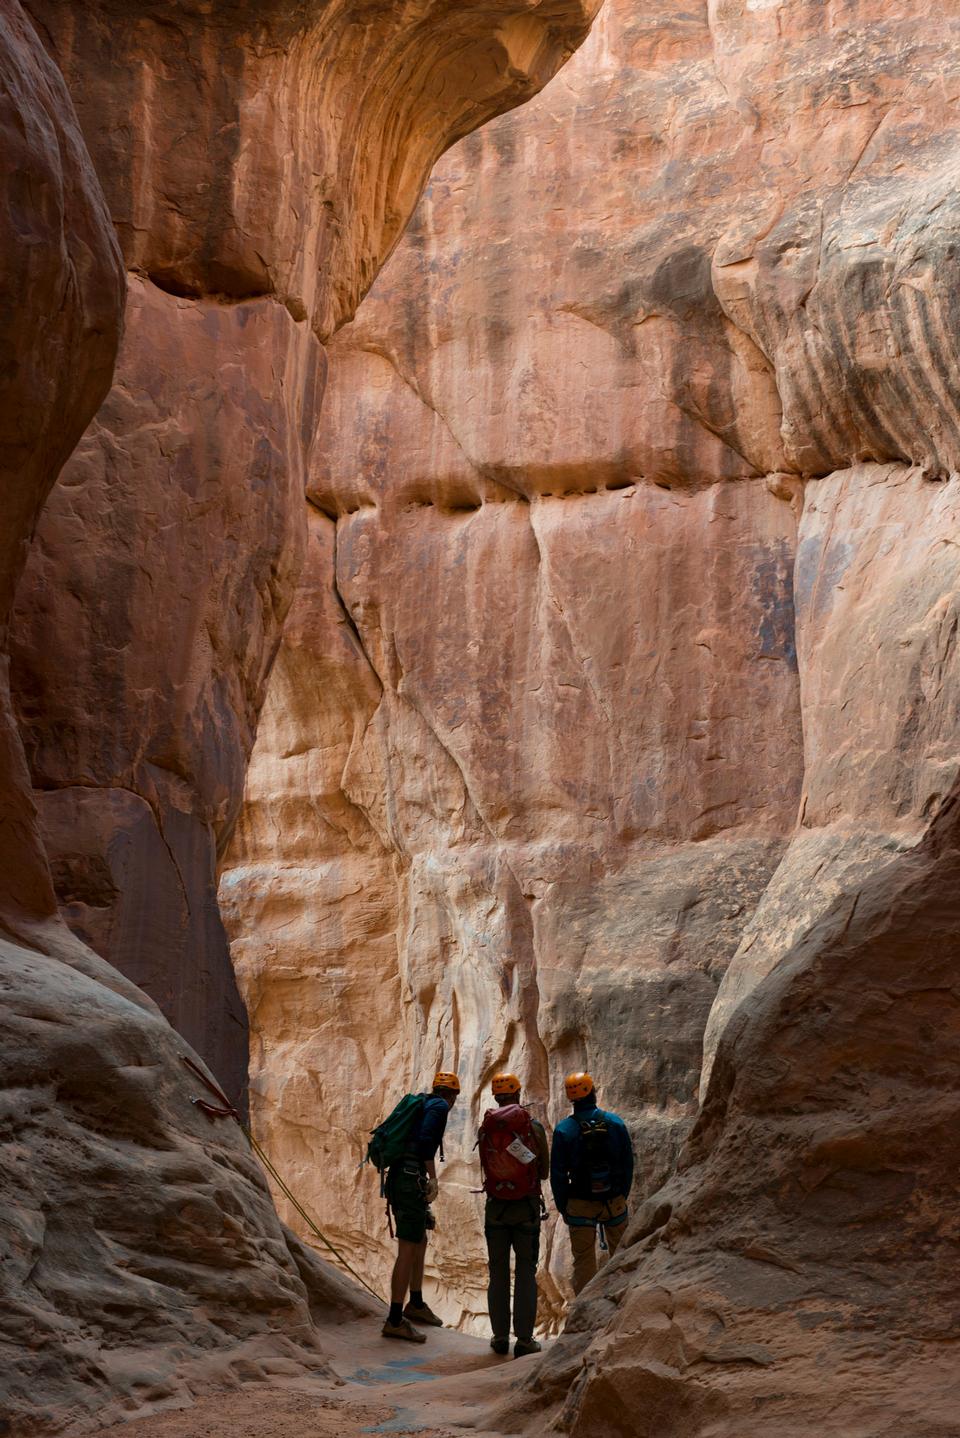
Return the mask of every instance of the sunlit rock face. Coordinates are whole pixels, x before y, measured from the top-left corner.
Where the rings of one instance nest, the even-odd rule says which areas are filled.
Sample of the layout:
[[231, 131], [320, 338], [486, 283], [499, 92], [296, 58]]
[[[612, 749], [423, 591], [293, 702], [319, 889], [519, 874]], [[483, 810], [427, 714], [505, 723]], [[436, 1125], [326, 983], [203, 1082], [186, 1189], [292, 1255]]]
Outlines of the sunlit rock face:
[[303, 554], [303, 490], [325, 373], [323, 339], [350, 315], [404, 226], [433, 161], [454, 139], [536, 91], [582, 39], [596, 4], [588, 0], [480, 0], [476, 2], [193, 5], [172, 0], [77, 5], [71, 0], [33, 0], [30, 9], [72, 91], [132, 279], [116, 384], [44, 513], [20, 592], [15, 630], [14, 690], [62, 912], [76, 933], [146, 989], [242, 1103], [247, 1057], [246, 1024], [216, 903], [216, 864], [235, 822], [259, 710]]
[[[409, 232], [353, 322], [336, 337], [310, 483], [312, 547], [278, 660], [221, 889], [238, 975], [251, 1015], [256, 1123], [323, 1219], [382, 1282], [391, 1249], [374, 1180], [355, 1178], [364, 1136], [393, 1094], [428, 1080], [436, 1063], [458, 1066], [466, 1094], [453, 1115], [433, 1269], [449, 1318], [469, 1322], [485, 1310], [475, 1134], [490, 1075], [501, 1063], [516, 1068], [537, 1111], [555, 1121], [567, 1069], [589, 1065], [607, 1102], [628, 1116], [638, 1143], [642, 1188], [665, 1178], [695, 1113], [703, 1031], [722, 976], [793, 829], [803, 768], [792, 590], [798, 505], [782, 444], [774, 370], [752, 338], [726, 317], [711, 287], [710, 253], [739, 203], [702, 144], [708, 121], [736, 151], [744, 128], [710, 66], [711, 32], [688, 16], [607, 7], [583, 49], [533, 106], [462, 143], [438, 168]], [[542, 1313], [551, 1324], [562, 1313], [566, 1244], [550, 1231]]]
[[[403, 1087], [426, 1081], [436, 1061], [459, 1065], [468, 1098], [455, 1113], [434, 1263], [447, 1314], [467, 1321], [482, 1308], [482, 1257], [473, 1142], [486, 1079], [501, 1062], [517, 1067], [539, 1112], [556, 1118], [563, 1069], [587, 1062], [638, 1139], [641, 1197], [676, 1172], [631, 1230], [631, 1242], [583, 1297], [529, 1394], [535, 1408], [564, 1395], [560, 1425], [579, 1436], [800, 1432], [948, 1434], [960, 1408], [948, 1336], [957, 1275], [956, 719], [957, 467], [955, 196], [958, 17], [954, 9], [806, 3], [633, 6], [613, 0], [578, 57], [533, 106], [463, 143], [438, 170], [409, 233], [353, 323], [337, 337], [310, 486], [315, 544], [254, 751], [245, 809], [224, 878], [240, 982], [252, 1008], [256, 1123], [330, 1226], [381, 1276], [388, 1246], [373, 1187], [353, 1183], [364, 1131]], [[563, 1276], [555, 1242], [542, 1278], [547, 1317], [556, 1318]]]

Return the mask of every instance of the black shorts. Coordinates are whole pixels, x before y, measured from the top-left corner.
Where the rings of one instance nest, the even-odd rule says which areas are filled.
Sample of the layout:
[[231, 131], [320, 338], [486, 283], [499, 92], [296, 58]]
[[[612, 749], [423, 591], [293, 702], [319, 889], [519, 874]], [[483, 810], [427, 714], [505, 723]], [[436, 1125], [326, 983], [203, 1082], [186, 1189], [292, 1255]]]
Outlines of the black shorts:
[[426, 1236], [428, 1207], [426, 1195], [427, 1176], [424, 1163], [414, 1158], [400, 1160], [388, 1170], [386, 1185], [386, 1193], [393, 1215], [397, 1238], [414, 1243], [421, 1243]]

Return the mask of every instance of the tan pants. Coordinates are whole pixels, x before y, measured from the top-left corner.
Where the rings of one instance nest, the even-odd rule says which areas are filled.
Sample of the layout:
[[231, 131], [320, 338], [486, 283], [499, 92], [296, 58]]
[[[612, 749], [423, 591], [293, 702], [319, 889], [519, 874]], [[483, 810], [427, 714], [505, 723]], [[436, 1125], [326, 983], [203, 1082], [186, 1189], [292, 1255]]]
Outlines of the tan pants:
[[[565, 1215], [569, 1219], [587, 1219], [592, 1221], [579, 1225], [568, 1225], [573, 1259], [572, 1283], [575, 1295], [579, 1293], [597, 1272], [597, 1224], [602, 1222], [610, 1254], [614, 1253], [619, 1246], [627, 1225], [624, 1216], [627, 1210], [626, 1200], [621, 1196], [604, 1202], [576, 1199], [569, 1199]], [[620, 1223], [609, 1223], [619, 1217]]]

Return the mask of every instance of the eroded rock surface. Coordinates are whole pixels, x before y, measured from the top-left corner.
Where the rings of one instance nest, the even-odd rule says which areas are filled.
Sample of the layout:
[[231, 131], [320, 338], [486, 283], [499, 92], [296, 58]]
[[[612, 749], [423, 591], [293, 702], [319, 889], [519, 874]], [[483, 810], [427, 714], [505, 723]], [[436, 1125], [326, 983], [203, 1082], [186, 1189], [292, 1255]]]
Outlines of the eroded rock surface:
[[[266, 1359], [295, 1371], [320, 1363], [311, 1309], [347, 1312], [356, 1300], [280, 1227], [264, 1183], [232, 1122], [218, 1131], [189, 1102], [195, 1086], [178, 1058], [184, 1044], [138, 989], [70, 935], [60, 921], [33, 810], [22, 750], [10, 719], [4, 654], [2, 789], [0, 938], [0, 1422], [7, 1433], [51, 1433], [72, 1422], [82, 1428], [209, 1383], [231, 1383]], [[9, 362], [0, 385], [4, 514], [2, 635], [5, 643], [10, 599], [38, 512], [57, 472], [109, 385], [122, 314], [123, 276], [110, 222], [64, 86], [18, 6], [8, 5], [0, 22], [0, 121], [7, 160], [0, 217], [4, 235], [2, 334]], [[281, 1343], [269, 1335], [277, 1321], [290, 1327]]]
[[[436, 1269], [448, 1316], [466, 1321], [483, 1313], [485, 1283], [473, 1143], [489, 1075], [500, 1063], [516, 1066], [542, 1115], [557, 1119], [563, 1072], [586, 1062], [597, 1072], [606, 1100], [629, 1116], [642, 1150], [643, 1184], [654, 1188], [667, 1174], [694, 1114], [703, 1029], [721, 977], [794, 824], [802, 767], [792, 596], [796, 513], [777, 429], [779, 413], [771, 366], [712, 296], [707, 245], [662, 216], [670, 181], [654, 126], [669, 93], [680, 105], [673, 184], [691, 208], [711, 199], [715, 176], [696, 148], [704, 104], [726, 111], [722, 85], [701, 81], [710, 32], [664, 12], [659, 29], [626, 6], [604, 11], [584, 49], [516, 126], [503, 120], [462, 144], [436, 172], [410, 232], [352, 323], [336, 337], [310, 484], [316, 539], [258, 735], [244, 813], [221, 886], [240, 979], [253, 1019], [258, 1124], [319, 1212], [382, 1281], [390, 1248], [374, 1183], [355, 1193], [353, 1169], [389, 1092], [454, 1061], [470, 1098], [454, 1111]], [[544, 1280], [547, 1321], [562, 1313], [566, 1243], [560, 1243]], [[658, 69], [657, 48], [671, 25], [694, 62]], [[729, 193], [706, 218], [716, 233], [736, 206]]]
[[0, 881], [0, 921], [9, 935], [27, 932], [56, 912], [48, 868], [38, 838], [23, 753], [10, 710], [8, 644], [11, 607], [38, 515], [59, 470], [109, 386], [120, 328], [122, 281], [119, 258], [102, 197], [61, 77], [47, 59], [19, 4], [13, 2], [0, 20], [0, 126], [9, 175], [0, 199], [0, 326], [4, 350], [12, 357], [0, 376], [0, 493], [5, 512], [0, 532]]
[[640, 1410], [652, 1434], [802, 1432], [810, 1423], [829, 1433], [945, 1435], [955, 1429], [960, 1396], [951, 1338], [957, 1281], [955, 1175], [958, 1128], [956, 1034], [957, 735], [955, 722], [958, 480], [931, 484], [917, 468], [864, 465], [807, 484], [797, 563], [798, 653], [803, 684], [806, 769], [799, 827], [728, 968], [707, 1030], [703, 1109], [675, 1176], [640, 1212], [626, 1255], [582, 1297], [569, 1335], [547, 1365], [536, 1400], [568, 1390], [561, 1427], [577, 1434], [628, 1433]]
[[180, 1061], [186, 1045], [139, 990], [90, 953], [85, 974], [55, 958], [0, 942], [0, 978], [4, 1015], [1, 1055], [3, 1140], [2, 1315], [0, 1319], [0, 1367], [4, 1419], [16, 1434], [87, 1430], [206, 1390], [324, 1368], [318, 1326], [365, 1309], [364, 1300], [281, 1227], [260, 1169], [233, 1121], [208, 1119], [190, 1100], [208, 1093]]
[[432, 162], [454, 138], [535, 92], [582, 39], [596, 5], [588, 0], [485, 0], [474, 3], [192, 6], [163, 0], [128, 3], [33, 0], [31, 11], [71, 86], [131, 274], [126, 331], [114, 389], [50, 501], [19, 594], [14, 667], [16, 698], [63, 913], [75, 931], [148, 991], [241, 1103], [246, 1083], [246, 1025], [215, 900], [217, 858], [232, 831], [265, 684], [299, 569], [303, 539], [302, 492], [325, 372], [322, 340], [349, 315], [405, 224]]
[[233, 822], [267, 674], [300, 561], [304, 443], [314, 427], [322, 383], [317, 341], [280, 306], [265, 298], [228, 306], [173, 297], [131, 276], [126, 332], [113, 390], [71, 459], [40, 524], [17, 601], [13, 672], [21, 723], [62, 912], [75, 932], [147, 990], [179, 1030], [210, 1062], [234, 1098], [243, 1091], [245, 1015], [231, 975], [216, 900], [216, 846]]
[[[518, 123], [508, 117], [463, 144], [438, 170], [410, 232], [352, 325], [338, 336], [311, 486], [318, 542], [255, 750], [246, 806], [225, 879], [240, 978], [255, 1017], [255, 1111], [262, 1133], [372, 1269], [385, 1260], [337, 1184], [391, 1090], [458, 1062], [472, 1101], [455, 1114], [461, 1166], [449, 1167], [436, 1257], [449, 1313], [469, 1319], [483, 1304], [471, 1145], [484, 1079], [509, 1061], [551, 1117], [563, 1068], [586, 1060], [635, 1127], [644, 1190], [662, 1183], [696, 1112], [698, 1055], [709, 1008], [700, 1115], [672, 1180], [633, 1228], [634, 1242], [584, 1296], [530, 1400], [569, 1393], [561, 1422], [577, 1435], [797, 1432], [947, 1434], [959, 1408], [948, 1343], [957, 1146], [955, 1031], [956, 552], [955, 219], [957, 15], [868, 4], [717, 4], [693, 11], [609, 4], [582, 52]], [[357, 1016], [341, 1044], [298, 1017], [314, 1000]], [[359, 952], [377, 954], [376, 1039], [368, 1037], [372, 979], [352, 980]], [[543, 1288], [552, 1317], [562, 1273], [553, 1254]]]
[[[190, 1048], [147, 995], [80, 940], [86, 939], [135, 972], [198, 1043], [238, 1077], [246, 1057], [241, 1008], [209, 1013], [232, 989], [214, 896], [215, 840], [228, 834], [264, 683], [298, 566], [304, 524], [300, 498], [323, 365], [317, 330], [344, 316], [401, 228], [431, 160], [451, 137], [533, 91], [584, 34], [589, 6], [505, 4], [335, 7], [318, 53], [317, 15], [303, 7], [37, 4], [30, 9], [81, 102], [87, 141], [107, 187], [129, 266], [127, 328], [114, 386], [55, 489], [17, 595], [17, 695], [66, 926], [60, 918], [6, 689], [8, 611], [45, 495], [109, 386], [121, 327], [124, 275], [107, 209], [63, 81], [16, 2], [0, 18], [0, 122], [8, 161], [0, 185], [4, 261], [0, 321], [8, 364], [0, 381], [4, 522], [0, 565], [2, 864], [0, 887], [0, 1145], [0, 1428], [20, 1433], [80, 1432], [211, 1388], [299, 1374], [322, 1365], [317, 1328], [363, 1306], [280, 1222], [261, 1176], [233, 1119], [206, 1117], [191, 1100], [209, 1095], [181, 1061]], [[254, 263], [231, 202], [247, 186], [281, 240], [308, 253], [310, 315], [282, 276], [284, 254], [263, 256], [269, 282], [247, 285]], [[290, 235], [275, 223], [280, 201], [297, 210], [288, 136], [302, 127], [316, 149], [301, 157], [312, 204], [317, 173], [331, 190]], [[374, 52], [381, 62], [372, 117], [361, 104]], [[354, 149], [337, 125], [344, 114], [364, 123]], [[230, 126], [242, 114], [260, 142]]]

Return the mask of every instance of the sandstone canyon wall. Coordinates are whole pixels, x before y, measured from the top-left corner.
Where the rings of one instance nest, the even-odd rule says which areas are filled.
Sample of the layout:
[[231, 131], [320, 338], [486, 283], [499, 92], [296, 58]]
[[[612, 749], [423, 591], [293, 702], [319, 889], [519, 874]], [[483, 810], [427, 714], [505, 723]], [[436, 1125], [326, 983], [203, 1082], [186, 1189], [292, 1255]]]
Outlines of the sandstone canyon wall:
[[[628, 1246], [573, 1310], [567, 1333], [530, 1389], [532, 1405], [571, 1390], [559, 1422], [577, 1435], [804, 1433], [930, 1435], [954, 1431], [960, 1404], [949, 1338], [955, 1289], [957, 732], [952, 700], [957, 666], [956, 110], [958, 14], [869, 3], [712, 3], [701, 11], [612, 0], [580, 54], [533, 106], [466, 141], [439, 168], [408, 235], [331, 356], [330, 387], [310, 475], [312, 549], [267, 702], [222, 892], [253, 1028], [254, 1120], [319, 1212], [376, 1274], [385, 1264], [374, 1195], [353, 1185], [363, 1132], [407, 1079], [425, 1080], [436, 1061], [460, 1065], [469, 1101], [456, 1110], [436, 1253], [446, 1312], [468, 1320], [482, 1308], [479, 1228], [470, 1150], [486, 1078], [498, 1063], [516, 1065], [540, 1111], [554, 1118], [563, 1068], [587, 1061], [631, 1122], [642, 1152], [640, 1193], [668, 1184], [639, 1214]], [[542, 1277], [549, 1319], [557, 1315], [557, 1252]]]
[[[0, 21], [0, 121], [4, 138], [2, 310], [7, 363], [0, 384], [5, 516], [2, 579], [2, 826], [0, 1080], [3, 1095], [0, 1362], [3, 1427], [25, 1432], [83, 1431], [199, 1389], [322, 1366], [317, 1326], [363, 1305], [278, 1222], [264, 1180], [233, 1123], [214, 1124], [190, 1102], [202, 1088], [180, 1062], [188, 1044], [120, 969], [145, 980], [166, 1010], [236, 1084], [245, 1066], [243, 1012], [232, 990], [213, 889], [215, 841], [226, 837], [241, 794], [244, 754], [303, 548], [302, 483], [322, 380], [322, 336], [347, 315], [399, 233], [433, 159], [450, 140], [537, 89], [585, 34], [591, 9], [575, 0], [543, 3], [304, 5], [38, 4], [8, 4]], [[31, 764], [30, 776], [7, 696], [7, 637], [12, 626], [17, 710]], [[110, 385], [121, 329], [126, 265], [126, 327], [113, 387], [72, 458], [67, 460]]]
[[[753, 340], [726, 318], [710, 288], [710, 245], [741, 204], [733, 186], [717, 197], [714, 158], [701, 146], [705, 113], [733, 148], [744, 126], [704, 64], [711, 36], [687, 17], [624, 4], [605, 8], [584, 48], [517, 124], [505, 118], [460, 145], [438, 169], [409, 232], [351, 325], [331, 345], [329, 386], [310, 476], [312, 551], [279, 656], [221, 892], [252, 1022], [257, 1123], [323, 1217], [382, 1282], [390, 1248], [375, 1183], [355, 1184], [362, 1142], [390, 1091], [427, 1078], [437, 1062], [459, 1066], [467, 1097], [454, 1112], [436, 1270], [452, 1319], [482, 1315], [485, 1285], [473, 1142], [491, 1071], [513, 1065], [544, 1118], [560, 1117], [563, 1072], [586, 1063], [635, 1130], [647, 1189], [666, 1177], [694, 1114], [703, 1030], [724, 969], [780, 857], [795, 818], [803, 765], [792, 593], [796, 522], [772, 369]], [[561, 1314], [566, 1244], [558, 1245], [543, 1280], [549, 1321]], [[671, 148], [657, 137], [668, 101], [678, 109]]]
[[131, 275], [124, 341], [115, 386], [45, 510], [20, 591], [12, 652], [16, 701], [62, 913], [78, 934], [150, 993], [240, 1101], [245, 1085], [246, 1024], [216, 903], [216, 862], [235, 821], [264, 688], [301, 562], [305, 473], [323, 388], [325, 339], [350, 313], [399, 235], [434, 159], [453, 139], [537, 90], [583, 37], [592, 7], [577, 0], [444, 6], [428, 3], [182, 5], [159, 0], [78, 7], [69, 0], [32, 0], [30, 10], [71, 87]]
[[10, 357], [0, 383], [0, 458], [5, 515], [0, 552], [0, 781], [3, 845], [0, 896], [5, 933], [16, 938], [28, 934], [55, 911], [46, 860], [39, 845], [20, 741], [13, 721], [9, 689], [9, 628], [13, 600], [39, 513], [60, 468], [109, 386], [120, 328], [122, 281], [119, 257], [102, 196], [60, 76], [44, 56], [32, 28], [17, 5], [3, 19], [2, 126], [10, 178], [3, 197], [3, 340]]

